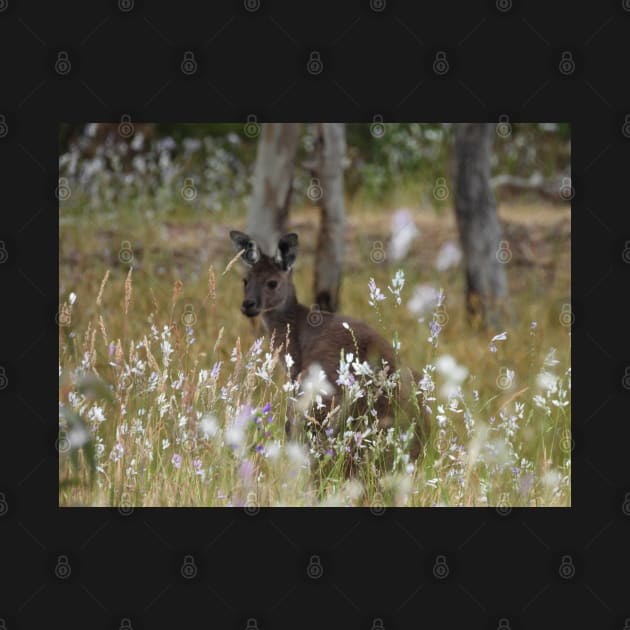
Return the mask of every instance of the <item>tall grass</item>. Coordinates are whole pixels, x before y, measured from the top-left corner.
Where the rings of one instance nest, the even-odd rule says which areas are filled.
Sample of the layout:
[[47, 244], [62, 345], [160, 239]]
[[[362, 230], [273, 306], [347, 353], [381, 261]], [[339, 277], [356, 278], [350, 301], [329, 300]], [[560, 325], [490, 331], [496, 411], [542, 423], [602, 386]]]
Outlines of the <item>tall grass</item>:
[[[401, 275], [385, 264], [354, 265], [351, 257], [342, 294], [343, 312], [365, 319], [394, 343], [402, 363], [423, 373], [419, 384], [433, 429], [417, 461], [409, 457], [411, 432], [400, 426], [377, 433], [370, 410], [361, 417], [340, 419], [340, 430], [316, 427], [308, 420], [322, 384], [314, 372], [309, 405], [303, 405], [306, 429], [292, 442], [285, 434], [286, 411], [303, 398], [299, 385], [288, 378], [282, 364], [289, 360], [280, 339], [272, 349], [269, 339], [238, 312], [241, 295], [238, 265], [223, 273], [232, 252], [212, 235], [207, 242], [191, 217], [175, 223], [163, 217], [150, 226], [129, 214], [113, 230], [94, 218], [75, 217], [63, 225], [60, 312], [60, 505], [129, 506], [570, 506], [570, 329], [562, 317], [568, 284], [566, 270], [542, 289], [535, 271], [511, 273], [513, 316], [505, 331], [475, 332], [466, 328], [460, 274], [456, 268], [440, 272], [401, 262]], [[340, 364], [340, 381], [369, 400], [375, 378], [348, 356]], [[407, 308], [416, 287], [429, 281], [445, 288], [444, 296], [421, 317]], [[299, 298], [307, 303], [310, 290], [309, 248], [294, 273]], [[369, 259], [369, 238], [354, 254]], [[194, 258], [189, 255], [210, 245], [214, 253]], [[130, 252], [115, 246], [126, 241]], [[90, 251], [104, 252], [95, 261]], [[374, 299], [375, 289], [386, 299]]]

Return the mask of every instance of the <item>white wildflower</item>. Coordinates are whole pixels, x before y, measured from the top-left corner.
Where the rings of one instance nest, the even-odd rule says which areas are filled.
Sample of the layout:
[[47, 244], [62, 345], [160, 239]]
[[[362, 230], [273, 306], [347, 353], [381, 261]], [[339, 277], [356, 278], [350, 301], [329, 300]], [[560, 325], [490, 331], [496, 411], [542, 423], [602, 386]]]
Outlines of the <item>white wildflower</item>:
[[215, 416], [211, 414], [207, 414], [203, 416], [200, 422], [200, 430], [204, 438], [206, 439], [215, 437], [218, 431], [218, 426], [217, 421]]
[[389, 255], [392, 260], [400, 260], [406, 256], [414, 240], [420, 233], [413, 220], [412, 214], [410, 210], [406, 208], [402, 208], [395, 211], [392, 216], [391, 227], [392, 235], [389, 246]]
[[462, 253], [458, 246], [452, 241], [446, 241], [442, 246], [438, 253], [435, 265], [437, 271], [445, 271], [458, 265], [462, 259]]
[[393, 279], [391, 285], [388, 285], [388, 289], [394, 297], [397, 305], [400, 305], [402, 300], [400, 294], [404, 286], [405, 282], [405, 275], [402, 269], [397, 270]]
[[438, 301], [439, 293], [437, 288], [429, 284], [422, 284], [414, 287], [414, 292], [411, 298], [407, 303], [407, 309], [414, 315], [423, 316], [432, 311], [436, 306]]

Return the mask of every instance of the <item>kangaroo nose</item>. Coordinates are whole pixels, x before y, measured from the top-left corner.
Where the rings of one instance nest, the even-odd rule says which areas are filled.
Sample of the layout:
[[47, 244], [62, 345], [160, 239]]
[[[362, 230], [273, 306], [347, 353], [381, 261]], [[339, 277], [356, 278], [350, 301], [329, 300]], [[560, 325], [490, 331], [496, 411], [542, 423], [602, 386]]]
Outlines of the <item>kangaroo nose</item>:
[[258, 310], [256, 307], [256, 301], [254, 300], [248, 299], [243, 301], [241, 308], [241, 310], [247, 317], [252, 317], [258, 314]]

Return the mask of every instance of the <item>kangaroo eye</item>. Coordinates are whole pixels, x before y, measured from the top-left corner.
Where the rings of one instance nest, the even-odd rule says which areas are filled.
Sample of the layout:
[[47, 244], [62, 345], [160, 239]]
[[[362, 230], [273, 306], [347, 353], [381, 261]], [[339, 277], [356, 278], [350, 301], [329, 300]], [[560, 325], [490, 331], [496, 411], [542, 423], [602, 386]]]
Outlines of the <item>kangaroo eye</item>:
[[243, 284], [246, 285], [247, 285], [247, 278], [243, 278]]
[[271, 289], [275, 289], [277, 286], [277, 281], [273, 280], [267, 282], [267, 287]]

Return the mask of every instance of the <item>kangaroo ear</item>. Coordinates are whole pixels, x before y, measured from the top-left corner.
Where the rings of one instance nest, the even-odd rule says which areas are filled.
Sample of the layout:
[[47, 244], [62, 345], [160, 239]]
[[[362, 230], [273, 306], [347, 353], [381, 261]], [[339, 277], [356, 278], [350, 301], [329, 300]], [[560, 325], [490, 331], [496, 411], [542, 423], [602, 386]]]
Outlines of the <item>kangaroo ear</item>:
[[245, 250], [241, 257], [242, 262], [251, 267], [260, 259], [260, 252], [257, 243], [246, 234], [240, 231], [232, 230], [230, 233], [230, 238], [234, 243], [237, 250]]
[[285, 235], [279, 240], [277, 252], [275, 258], [276, 262], [280, 265], [283, 270], [290, 270], [292, 267], [296, 259], [298, 250], [298, 236], [294, 233], [290, 233]]

